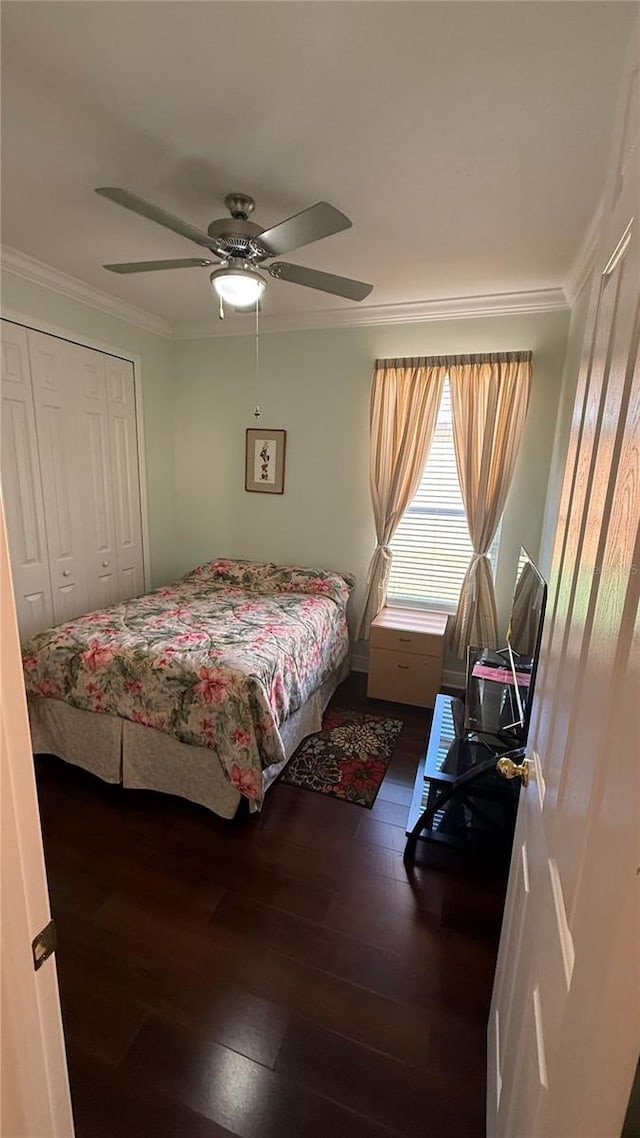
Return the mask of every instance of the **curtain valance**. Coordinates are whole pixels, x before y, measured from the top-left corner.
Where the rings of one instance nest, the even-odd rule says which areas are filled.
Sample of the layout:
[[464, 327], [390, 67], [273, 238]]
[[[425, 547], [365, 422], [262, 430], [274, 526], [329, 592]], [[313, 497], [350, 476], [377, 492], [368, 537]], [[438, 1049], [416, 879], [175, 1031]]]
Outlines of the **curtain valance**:
[[375, 371], [403, 368], [446, 367], [463, 366], [478, 364], [507, 363], [532, 363], [532, 352], [520, 350], [508, 352], [477, 353], [458, 355], [447, 355], [393, 358], [383, 358], [375, 360]]

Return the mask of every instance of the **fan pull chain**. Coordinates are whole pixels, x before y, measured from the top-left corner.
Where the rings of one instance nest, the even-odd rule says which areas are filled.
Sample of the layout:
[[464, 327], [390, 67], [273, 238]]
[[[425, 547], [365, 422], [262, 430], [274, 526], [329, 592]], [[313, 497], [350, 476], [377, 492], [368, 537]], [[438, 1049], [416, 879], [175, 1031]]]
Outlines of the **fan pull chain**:
[[[255, 338], [255, 364], [256, 386], [256, 394], [259, 390], [259, 303], [256, 299], [256, 315]], [[254, 417], [257, 421], [260, 417], [261, 413], [259, 403], [256, 402], [256, 406], [254, 412]]]
[[224, 321], [225, 316], [222, 297], [220, 294], [219, 301], [219, 319]]

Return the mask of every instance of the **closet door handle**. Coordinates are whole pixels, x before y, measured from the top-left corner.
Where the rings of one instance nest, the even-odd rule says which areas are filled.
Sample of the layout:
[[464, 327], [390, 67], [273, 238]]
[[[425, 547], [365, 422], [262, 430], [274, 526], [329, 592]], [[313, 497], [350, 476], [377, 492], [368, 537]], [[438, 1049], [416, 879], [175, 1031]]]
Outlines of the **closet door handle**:
[[109, 561], [106, 561], [106, 560], [102, 562], [102, 567], [106, 567], [105, 568], [109, 566]]
[[71, 574], [71, 570], [67, 569], [66, 569], [62, 571], [62, 576], [66, 578], [70, 576]]

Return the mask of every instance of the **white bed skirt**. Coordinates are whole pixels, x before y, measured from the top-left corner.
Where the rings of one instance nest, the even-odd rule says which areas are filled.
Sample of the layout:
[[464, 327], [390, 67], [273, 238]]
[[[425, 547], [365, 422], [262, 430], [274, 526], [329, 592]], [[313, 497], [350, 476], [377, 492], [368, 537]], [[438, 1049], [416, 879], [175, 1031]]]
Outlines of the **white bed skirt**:
[[[185, 744], [166, 734], [119, 717], [77, 709], [59, 700], [28, 696], [28, 702], [33, 752], [51, 754], [93, 773], [109, 783], [122, 783], [125, 787], [149, 789], [177, 795], [207, 807], [227, 820], [235, 815], [241, 796], [229, 781], [214, 750]], [[279, 728], [285, 751], [285, 760], [262, 771], [265, 792], [276, 779], [302, 740], [307, 736], [320, 730], [323, 712], [337, 687], [349, 673], [349, 659]]]

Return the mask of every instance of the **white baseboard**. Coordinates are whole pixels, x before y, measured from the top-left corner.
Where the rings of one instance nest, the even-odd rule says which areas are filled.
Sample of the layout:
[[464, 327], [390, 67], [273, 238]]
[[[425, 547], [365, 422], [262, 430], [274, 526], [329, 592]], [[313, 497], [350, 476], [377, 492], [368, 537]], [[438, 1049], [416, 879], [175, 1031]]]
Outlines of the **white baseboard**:
[[458, 688], [465, 690], [465, 673], [452, 670], [445, 670], [443, 673], [443, 686]]

